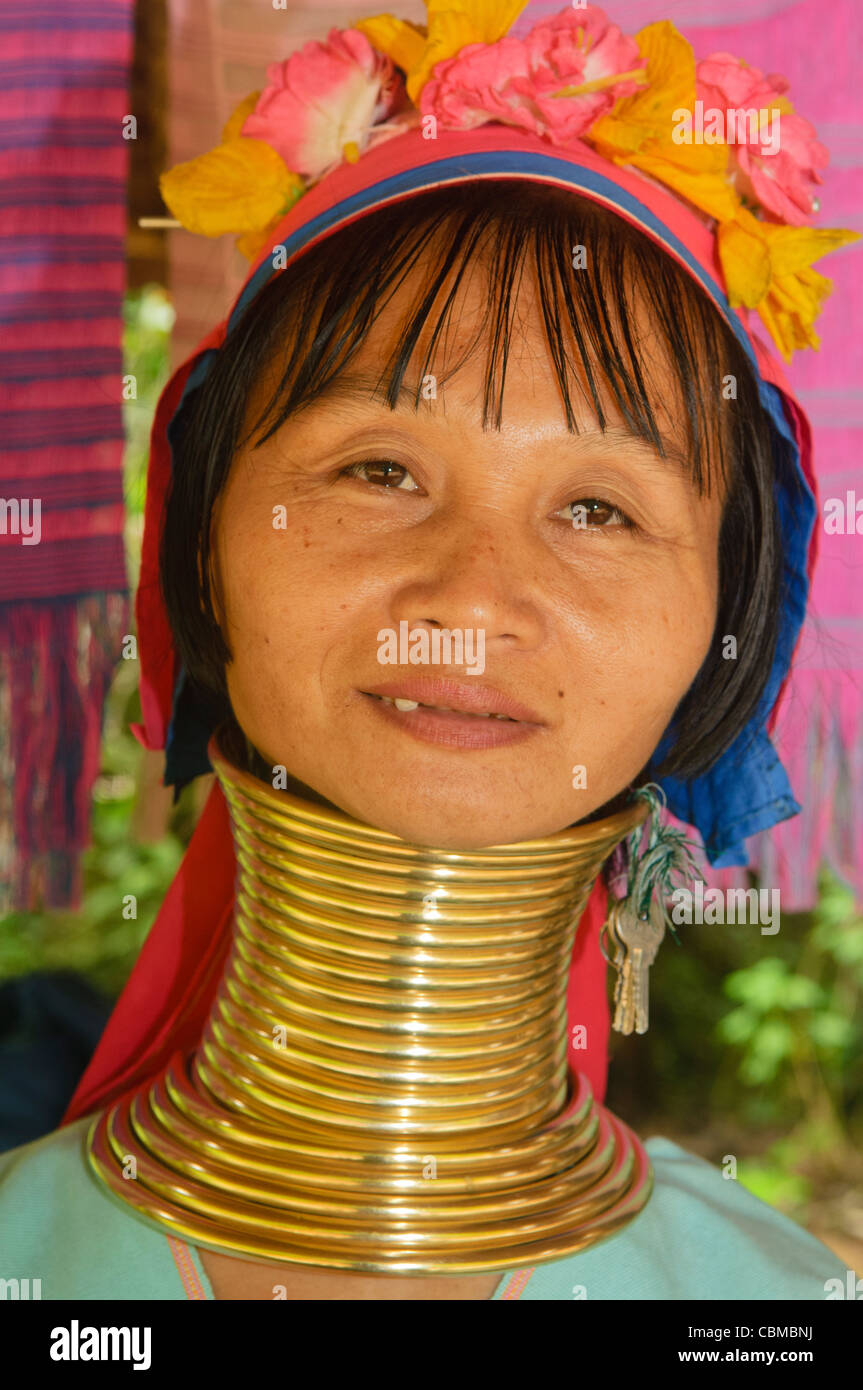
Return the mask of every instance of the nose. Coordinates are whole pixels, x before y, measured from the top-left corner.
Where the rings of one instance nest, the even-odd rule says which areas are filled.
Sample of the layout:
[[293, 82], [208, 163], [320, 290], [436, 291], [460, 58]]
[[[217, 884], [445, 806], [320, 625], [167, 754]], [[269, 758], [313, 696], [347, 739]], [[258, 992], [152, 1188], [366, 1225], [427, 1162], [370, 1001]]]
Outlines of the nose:
[[535, 650], [546, 635], [538, 556], [519, 523], [499, 518], [478, 520], [464, 517], [459, 521], [438, 519], [424, 530], [421, 550], [402, 571], [390, 603], [393, 626], [404, 620], [413, 628], [420, 627], [484, 631], [486, 647], [497, 642], [502, 649]]

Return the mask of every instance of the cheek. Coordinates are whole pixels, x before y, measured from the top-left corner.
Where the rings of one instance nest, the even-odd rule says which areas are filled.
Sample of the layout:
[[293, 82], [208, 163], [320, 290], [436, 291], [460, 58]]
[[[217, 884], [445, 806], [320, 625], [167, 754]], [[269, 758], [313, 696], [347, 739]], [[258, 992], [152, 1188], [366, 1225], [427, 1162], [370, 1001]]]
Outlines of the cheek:
[[[657, 742], [708, 653], [716, 622], [717, 577], [713, 551], [706, 546], [678, 556], [638, 557], [607, 576], [607, 582], [581, 594], [582, 602], [572, 608], [570, 629], [571, 655], [569, 665], [605, 734], [615, 741], [635, 738], [641, 752], [651, 753], [653, 748], [642, 748], [642, 740]], [[580, 723], [586, 711], [577, 696], [573, 712], [573, 720]]]
[[671, 686], [682, 680], [688, 685], [707, 653], [715, 625], [717, 594], [715, 578], [708, 570], [686, 568], [685, 573], [673, 573], [652, 584], [642, 585], [633, 601], [634, 643], [640, 655], [658, 673], [664, 672]]
[[685, 694], [707, 655], [715, 625], [715, 604], [707, 592], [697, 593], [692, 588], [669, 599], [657, 598], [655, 604], [643, 615], [638, 642], [639, 662], [642, 670], [649, 675], [651, 692], [669, 715]]
[[351, 585], [342, 565], [315, 526], [288, 518], [287, 528], [273, 525], [272, 511], [264, 506], [230, 508], [230, 495], [225, 513], [230, 519], [218, 531], [218, 574], [223, 603], [223, 627], [233, 658], [226, 671], [230, 699], [238, 719], [249, 733], [264, 720], [282, 721], [289, 714], [292, 727], [309, 726], [320, 695], [321, 671], [340, 631], [350, 633]]

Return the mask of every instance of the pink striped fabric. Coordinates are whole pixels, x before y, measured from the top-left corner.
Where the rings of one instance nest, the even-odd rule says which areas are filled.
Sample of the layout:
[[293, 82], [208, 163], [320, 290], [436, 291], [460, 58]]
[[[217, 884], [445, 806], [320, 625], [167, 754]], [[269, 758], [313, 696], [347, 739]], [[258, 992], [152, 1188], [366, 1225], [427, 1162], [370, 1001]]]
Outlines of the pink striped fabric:
[[[0, 496], [0, 797], [2, 908], [74, 905], [79, 893], [78, 857], [87, 842], [90, 789], [98, 768], [102, 701], [127, 621], [122, 474], [122, 300], [125, 283], [126, 186], [129, 148], [123, 133], [132, 45], [133, 0], [47, 0], [31, 6], [0, 0], [0, 326]], [[41, 520], [35, 543], [23, 544], [24, 501], [29, 529], [38, 500]]]
[[187, 1300], [196, 1301], [207, 1301], [208, 1295], [196, 1268], [189, 1246], [178, 1238], [166, 1236]]
[[519, 1300], [529, 1280], [535, 1271], [535, 1266], [516, 1271], [510, 1278], [501, 1296], [501, 1300]]

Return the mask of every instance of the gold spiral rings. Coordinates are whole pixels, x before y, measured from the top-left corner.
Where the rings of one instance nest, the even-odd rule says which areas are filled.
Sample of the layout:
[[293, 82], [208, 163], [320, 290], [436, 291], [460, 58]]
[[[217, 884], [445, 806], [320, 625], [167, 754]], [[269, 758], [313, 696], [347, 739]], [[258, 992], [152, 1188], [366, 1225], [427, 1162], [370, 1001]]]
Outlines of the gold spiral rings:
[[548, 1261], [576, 1252], [615, 1232], [643, 1208], [653, 1184], [649, 1160], [635, 1134], [593, 1099], [586, 1078], [568, 1069], [566, 989], [576, 926], [602, 862], [645, 815], [644, 805], [546, 838], [466, 852], [422, 848], [264, 783], [229, 764], [214, 741], [209, 752], [230, 809], [238, 868], [233, 944], [198, 1047], [94, 1118], [87, 1141], [90, 1166], [109, 1191], [144, 1219], [195, 1244], [264, 1261], [399, 1275], [483, 1272]]

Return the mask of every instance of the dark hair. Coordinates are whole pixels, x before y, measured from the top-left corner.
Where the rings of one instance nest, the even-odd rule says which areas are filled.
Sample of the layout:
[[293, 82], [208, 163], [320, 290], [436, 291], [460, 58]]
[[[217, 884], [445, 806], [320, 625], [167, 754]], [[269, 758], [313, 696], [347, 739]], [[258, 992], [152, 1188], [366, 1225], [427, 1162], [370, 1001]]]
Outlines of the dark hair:
[[[659, 356], [638, 342], [636, 313], [638, 296], [675, 372], [686, 419], [693, 482], [704, 495], [719, 483], [726, 492], [719, 544], [719, 600], [713, 643], [698, 674], [675, 712], [675, 744], [655, 774], [696, 775], [707, 770], [743, 730], [763, 695], [777, 643], [782, 562], [770, 428], [748, 357], [706, 294], [674, 260], [621, 218], [570, 192], [527, 182], [496, 180], [426, 192], [369, 214], [311, 248], [260, 290], [227, 337], [204, 383], [191, 395], [174, 435], [174, 475], [166, 505], [160, 566], [162, 588], [179, 655], [193, 688], [230, 719], [224, 668], [232, 656], [216, 620], [208, 578], [212, 510], [239, 446], [266, 425], [257, 447], [340, 373], [364, 340], [382, 306], [414, 272], [420, 255], [433, 247], [395, 353], [380, 375], [391, 408], [426, 323], [432, 330], [418, 382], [428, 373], [467, 267], [482, 255], [488, 268], [488, 307], [479, 332], [487, 341], [483, 427], [500, 425], [506, 364], [518, 287], [528, 253], [532, 253], [544, 326], [570, 430], [577, 432], [570, 394], [575, 384], [604, 431], [607, 419], [601, 398], [609, 392], [629, 429], [663, 453], [654, 407], [662, 395], [652, 373]], [[271, 399], [240, 440], [250, 394], [281, 351], [285, 366]], [[730, 633], [737, 639], [738, 659], [723, 659], [720, 639]], [[720, 385], [729, 375], [736, 379], [736, 400], [726, 401]], [[586, 246], [586, 267], [573, 271], [572, 249]], [[433, 325], [429, 316], [443, 293], [443, 304]]]

